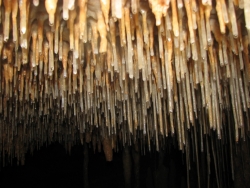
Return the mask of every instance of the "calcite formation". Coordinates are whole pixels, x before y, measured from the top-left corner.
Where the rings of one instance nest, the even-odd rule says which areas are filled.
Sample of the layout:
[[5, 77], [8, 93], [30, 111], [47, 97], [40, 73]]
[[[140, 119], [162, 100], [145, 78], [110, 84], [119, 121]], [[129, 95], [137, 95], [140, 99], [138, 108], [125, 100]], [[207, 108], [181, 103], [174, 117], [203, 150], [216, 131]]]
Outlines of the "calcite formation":
[[15, 157], [22, 162], [28, 149], [32, 151], [46, 143], [57, 141], [64, 144], [68, 150], [76, 143], [90, 142], [100, 150], [102, 143], [108, 160], [112, 160], [112, 151], [118, 149], [118, 143], [123, 146], [137, 144], [142, 152], [161, 149], [166, 146], [165, 139], [171, 136], [175, 139], [179, 149], [186, 153], [188, 165], [191, 152], [209, 150], [208, 144], [214, 144], [207, 140], [214, 134], [211, 139], [229, 140], [230, 146], [244, 139], [249, 131], [249, 109], [250, 105], [249, 90], [250, 73], [249, 56], [250, 26], [250, 0], [244, 0], [88, 0], [32, 0], [0, 0], [0, 7], [0, 70], [0, 149], [4, 164], [6, 155], [10, 159]]

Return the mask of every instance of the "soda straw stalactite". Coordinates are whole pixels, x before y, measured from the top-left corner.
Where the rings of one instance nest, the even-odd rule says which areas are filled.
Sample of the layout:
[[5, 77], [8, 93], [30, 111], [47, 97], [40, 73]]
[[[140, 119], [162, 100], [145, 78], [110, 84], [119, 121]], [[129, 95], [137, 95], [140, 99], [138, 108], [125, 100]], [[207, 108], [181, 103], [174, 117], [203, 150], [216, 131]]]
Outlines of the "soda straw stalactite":
[[[226, 160], [230, 162], [231, 178], [234, 176], [233, 160], [235, 143], [246, 140], [249, 129], [249, 110], [250, 106], [249, 89], [250, 76], [249, 53], [250, 29], [250, 1], [246, 0], [147, 0], [66, 0], [62, 1], [54, 0], [39, 1], [17, 0], [1, 0], [0, 49], [1, 57], [0, 78], [0, 149], [2, 164], [8, 161], [2, 156], [12, 159], [14, 155], [19, 162], [23, 162], [25, 153], [31, 149], [39, 149], [44, 143], [49, 144], [55, 141], [66, 143], [68, 149], [80, 140], [82, 144], [94, 138], [94, 147], [103, 148], [107, 161], [112, 160], [114, 151], [136, 144], [141, 146], [141, 152], [160, 150], [170, 144], [166, 139], [170, 136], [178, 143], [178, 147], [186, 156], [187, 174], [188, 176], [192, 157], [197, 163], [197, 171], [202, 172], [198, 161], [207, 161], [208, 181], [210, 177], [210, 164], [215, 166], [217, 180], [221, 175], [225, 165], [220, 164], [220, 155], [225, 155], [217, 148], [228, 146], [220, 143], [229, 143], [230, 156]], [[202, 185], [201, 175], [198, 183]], [[201, 155], [199, 150], [207, 154]], [[200, 159], [202, 155], [206, 159]]]

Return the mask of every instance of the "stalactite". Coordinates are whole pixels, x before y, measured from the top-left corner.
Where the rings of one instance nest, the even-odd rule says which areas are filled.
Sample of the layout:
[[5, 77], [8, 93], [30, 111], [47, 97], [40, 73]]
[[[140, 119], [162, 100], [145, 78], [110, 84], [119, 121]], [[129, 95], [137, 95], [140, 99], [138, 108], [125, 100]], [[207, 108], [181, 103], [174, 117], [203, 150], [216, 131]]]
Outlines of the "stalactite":
[[[112, 160], [113, 149], [118, 149], [117, 141], [128, 147], [140, 139], [143, 147], [150, 151], [159, 150], [166, 145], [164, 138], [170, 135], [177, 141], [180, 150], [186, 153], [186, 164], [189, 169], [192, 152], [196, 153], [194, 159], [199, 163], [199, 149], [207, 154], [208, 166], [212, 156], [217, 177], [221, 176], [220, 155], [224, 155], [218, 148], [224, 138], [230, 136], [230, 155], [233, 156], [232, 145], [246, 138], [245, 132], [249, 131], [248, 121], [250, 104], [249, 93], [250, 70], [249, 59], [250, 24], [249, 20], [250, 5], [248, 0], [235, 1], [216, 0], [168, 0], [164, 1], [156, 0], [143, 1], [133, 0], [129, 1], [117, 0], [78, 0], [50, 1], [4, 0], [0, 7], [2, 11], [0, 29], [0, 50], [1, 54], [0, 77], [0, 121], [3, 128], [0, 132], [0, 154], [10, 157], [16, 154], [18, 161], [23, 161], [24, 155], [31, 146], [31, 142], [38, 142], [38, 148], [44, 143], [64, 140], [69, 146], [75, 143], [78, 138], [90, 142], [94, 133], [97, 138], [98, 148], [102, 144], [107, 160]], [[225, 122], [233, 120], [230, 126], [225, 126]], [[234, 172], [231, 158], [232, 177]], [[53, 128], [53, 123], [57, 128]]]

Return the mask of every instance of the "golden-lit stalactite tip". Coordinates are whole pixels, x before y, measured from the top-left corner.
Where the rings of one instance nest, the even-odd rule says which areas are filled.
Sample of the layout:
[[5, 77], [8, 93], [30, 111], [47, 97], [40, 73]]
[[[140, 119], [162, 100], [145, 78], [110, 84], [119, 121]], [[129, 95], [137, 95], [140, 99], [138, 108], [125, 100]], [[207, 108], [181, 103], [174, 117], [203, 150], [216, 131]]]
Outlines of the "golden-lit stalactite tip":
[[49, 0], [45, 0], [45, 6], [46, 10], [49, 15], [49, 22], [52, 26], [54, 23], [54, 16], [57, 6], [57, 0], [53, 0], [51, 1]]
[[103, 146], [104, 154], [105, 152], [105, 157], [107, 161], [111, 161], [113, 160], [113, 156], [112, 143], [110, 138], [104, 138], [102, 142]]
[[[141, 147], [150, 151], [154, 148], [159, 151], [165, 145], [164, 137], [171, 136], [177, 140], [179, 149], [189, 153], [192, 146], [189, 141], [190, 130], [198, 128], [199, 136], [194, 142], [199, 142], [208, 134], [215, 133], [220, 140], [230, 130], [236, 143], [246, 137], [245, 132], [249, 131], [249, 111], [250, 105], [249, 88], [250, 76], [249, 53], [250, 29], [250, 0], [237, 1], [231, 0], [127, 0], [43, 0], [3, 0], [1, 4], [0, 43], [1, 60], [0, 71], [0, 152], [11, 157], [17, 157], [18, 161], [23, 161], [24, 154], [30, 149], [39, 148], [46, 142], [58, 141], [70, 147], [79, 141], [84, 142], [91, 142], [93, 131], [95, 135], [93, 145], [102, 143], [107, 160], [112, 160], [112, 152], [118, 148], [117, 142], [124, 146], [142, 141]], [[225, 126], [229, 115], [234, 123], [230, 126]], [[200, 149], [204, 147], [202, 140]]]

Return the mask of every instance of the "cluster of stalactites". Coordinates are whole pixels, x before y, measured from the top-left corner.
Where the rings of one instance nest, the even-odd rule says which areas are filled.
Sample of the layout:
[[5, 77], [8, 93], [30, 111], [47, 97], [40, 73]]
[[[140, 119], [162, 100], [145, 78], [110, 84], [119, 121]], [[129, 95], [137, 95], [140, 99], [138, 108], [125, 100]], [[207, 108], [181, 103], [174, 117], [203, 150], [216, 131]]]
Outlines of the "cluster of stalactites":
[[222, 132], [229, 127], [225, 126], [227, 112], [233, 113], [235, 142], [245, 137], [245, 131], [249, 130], [248, 110], [250, 106], [249, 89], [250, 74], [248, 47], [250, 34], [250, 0], [244, 0], [148, 0], [78, 0], [47, 0], [43, 1], [35, 0], [5, 0], [1, 1], [0, 49], [1, 54], [0, 79], [0, 151], [22, 158], [29, 147], [38, 147], [45, 142], [57, 140], [72, 145], [77, 139], [103, 143], [109, 154], [119, 137], [123, 144], [133, 144], [140, 138], [150, 151], [155, 146], [157, 150], [165, 144], [162, 138], [169, 135], [176, 135], [179, 149], [184, 150], [189, 146], [187, 137], [190, 127], [199, 125], [200, 135], [209, 134], [211, 130], [216, 131], [218, 138], [223, 138]]

